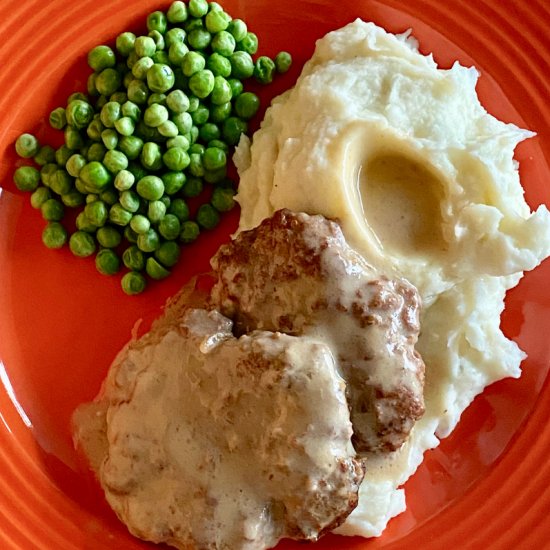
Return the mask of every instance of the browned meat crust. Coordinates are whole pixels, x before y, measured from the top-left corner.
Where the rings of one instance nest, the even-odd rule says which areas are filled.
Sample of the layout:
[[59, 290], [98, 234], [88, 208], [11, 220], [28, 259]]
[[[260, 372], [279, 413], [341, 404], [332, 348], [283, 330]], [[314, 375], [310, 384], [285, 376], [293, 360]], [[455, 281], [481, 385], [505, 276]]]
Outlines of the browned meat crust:
[[375, 451], [387, 452], [398, 449], [407, 438], [415, 422], [423, 413], [424, 363], [414, 348], [419, 332], [420, 298], [415, 288], [403, 279], [387, 279], [348, 246], [338, 224], [323, 217], [281, 210], [252, 230], [240, 233], [232, 242], [221, 247], [212, 260], [217, 281], [212, 290], [210, 304], [234, 321], [238, 334], [257, 329], [283, 332], [294, 335], [308, 334], [319, 336], [332, 344], [333, 353], [339, 362], [342, 376], [346, 379], [354, 432], [354, 445], [360, 454]]

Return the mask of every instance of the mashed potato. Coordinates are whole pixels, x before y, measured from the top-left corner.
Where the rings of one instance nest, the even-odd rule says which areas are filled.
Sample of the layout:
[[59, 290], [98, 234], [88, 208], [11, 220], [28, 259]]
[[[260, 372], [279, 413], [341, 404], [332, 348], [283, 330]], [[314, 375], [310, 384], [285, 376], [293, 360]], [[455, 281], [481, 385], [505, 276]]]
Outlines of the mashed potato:
[[402, 275], [418, 287], [424, 303], [418, 348], [426, 363], [426, 413], [415, 427], [408, 443], [390, 460], [369, 459], [367, 479], [362, 485], [360, 504], [338, 532], [349, 535], [378, 536], [391, 518], [405, 509], [404, 491], [398, 487], [416, 470], [426, 449], [435, 447], [454, 428], [464, 410], [485, 386], [507, 376], [518, 377], [524, 353], [498, 328], [505, 292], [518, 283], [523, 271], [532, 269], [550, 253], [550, 213], [542, 206], [533, 214], [525, 202], [513, 153], [517, 143], [534, 134], [493, 118], [481, 105], [476, 94], [477, 70], [456, 64], [449, 70], [439, 70], [431, 56], [421, 56], [409, 35], [393, 36], [375, 25], [358, 20], [318, 41], [314, 54], [293, 89], [275, 99], [251, 144], [244, 138], [234, 155], [241, 179], [237, 198], [242, 208], [239, 230], [250, 229], [282, 207], [339, 219], [347, 239], [368, 261], [390, 274]]

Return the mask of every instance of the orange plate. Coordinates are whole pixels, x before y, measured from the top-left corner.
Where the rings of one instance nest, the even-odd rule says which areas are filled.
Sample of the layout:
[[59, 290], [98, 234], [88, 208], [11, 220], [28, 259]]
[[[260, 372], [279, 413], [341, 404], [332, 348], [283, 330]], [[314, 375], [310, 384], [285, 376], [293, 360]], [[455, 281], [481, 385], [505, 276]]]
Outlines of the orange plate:
[[[47, 126], [47, 114], [72, 92], [86, 89], [86, 52], [97, 43], [112, 42], [119, 31], [143, 29], [146, 13], [169, 6], [161, 0], [137, 0], [130, 3], [119, 0], [1, 0], [0, 81], [0, 221], [0, 289], [0, 499], [0, 547], [8, 549], [64, 549], [143, 548], [148, 546], [131, 537], [108, 509], [92, 477], [79, 466], [70, 440], [69, 417], [76, 404], [94, 397], [116, 351], [126, 342], [136, 319], [156, 317], [164, 300], [192, 275], [208, 269], [208, 258], [236, 226], [237, 212], [226, 218], [220, 228], [189, 248], [172, 278], [131, 299], [119, 290], [119, 280], [98, 275], [91, 260], [75, 260], [68, 251], [47, 252], [39, 240], [43, 222], [10, 180], [16, 160], [12, 142], [25, 130], [59, 144], [59, 138]], [[545, 489], [550, 482], [550, 388], [547, 380], [550, 352], [550, 263], [529, 274], [509, 295], [502, 326], [529, 354], [521, 380], [495, 383], [469, 408], [455, 433], [430, 453], [408, 485], [408, 511], [393, 521], [383, 536], [373, 541], [328, 536], [316, 548], [392, 549], [403, 548], [549, 548], [550, 535], [550, 492]], [[424, 53], [432, 52], [441, 65], [448, 68], [455, 59], [480, 68], [479, 92], [487, 109], [498, 117], [535, 130], [539, 135], [516, 150], [530, 206], [550, 202], [547, 160], [550, 156], [549, 66], [550, 11], [546, 0], [478, 0], [474, 3], [457, 0], [383, 0], [296, 0], [228, 0], [224, 6], [234, 16], [244, 18], [260, 38], [261, 52], [272, 55], [282, 48], [292, 52], [295, 62], [292, 71], [262, 93], [266, 101], [293, 83], [313, 49], [315, 39], [357, 17], [372, 20], [396, 33], [412, 27]], [[284, 542], [281, 548], [297, 548], [297, 544]]]

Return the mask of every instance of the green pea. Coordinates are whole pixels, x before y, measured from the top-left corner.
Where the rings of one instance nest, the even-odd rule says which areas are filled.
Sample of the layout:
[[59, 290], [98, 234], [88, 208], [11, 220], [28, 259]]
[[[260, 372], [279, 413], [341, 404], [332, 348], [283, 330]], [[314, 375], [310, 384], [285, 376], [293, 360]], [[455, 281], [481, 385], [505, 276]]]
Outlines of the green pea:
[[95, 141], [101, 141], [101, 134], [105, 128], [105, 127], [101, 121], [100, 114], [98, 117], [97, 114], [88, 126], [86, 131], [89, 138]]
[[135, 214], [132, 218], [130, 222], [130, 226], [133, 231], [138, 235], [146, 233], [150, 228], [151, 223], [149, 219], [145, 216], [140, 214]]
[[40, 166], [43, 166], [49, 163], [53, 163], [55, 159], [55, 151], [52, 146], [47, 145], [43, 145], [39, 150], [33, 158], [34, 162]]
[[188, 112], [191, 113], [193, 112], [201, 105], [201, 101], [195, 96], [191, 95], [190, 97], [189, 95], [189, 105]]
[[204, 176], [204, 167], [202, 157], [202, 155], [197, 153], [193, 153], [189, 155], [190, 160], [189, 165], [189, 171], [193, 176], [200, 177]]
[[127, 117], [136, 122], [140, 119], [141, 115], [141, 110], [139, 106], [135, 103], [131, 101], [127, 101], [121, 105], [121, 113], [123, 117]]
[[210, 108], [210, 113], [209, 118], [212, 122], [216, 123], [220, 123], [227, 119], [230, 115], [232, 111], [232, 105], [230, 101], [216, 105], [212, 105]]
[[110, 173], [102, 163], [97, 161], [91, 161], [80, 169], [79, 177], [90, 191], [98, 193], [102, 191], [108, 186], [112, 179]]
[[137, 136], [133, 135], [131, 136], [124, 136], [119, 139], [118, 147], [120, 151], [124, 153], [128, 159], [133, 160], [137, 159], [141, 154], [144, 144], [142, 139]]
[[168, 110], [162, 105], [156, 103], [151, 105], [145, 110], [144, 115], [144, 120], [147, 125], [151, 127], [157, 127], [163, 123], [168, 120], [169, 116]]
[[144, 167], [149, 170], [159, 170], [162, 166], [162, 155], [160, 147], [157, 143], [152, 142], [148, 142], [144, 144], [140, 157], [141, 162]]
[[129, 100], [139, 105], [145, 104], [149, 95], [149, 90], [146, 83], [144, 81], [137, 79], [133, 79], [130, 83], [128, 87], [127, 92]]
[[210, 70], [216, 76], [229, 77], [231, 73], [231, 63], [229, 59], [218, 53], [214, 53], [209, 56], [206, 62], [206, 68]]
[[200, 105], [197, 109], [191, 113], [191, 117], [194, 124], [198, 126], [206, 123], [209, 117], [209, 112], [208, 108], [204, 105]]
[[291, 54], [285, 51], [281, 51], [276, 55], [274, 60], [276, 71], [279, 73], [284, 73], [288, 71], [292, 63], [292, 59]]
[[260, 101], [259, 97], [255, 94], [251, 92], [245, 92], [238, 96], [235, 102], [235, 111], [237, 115], [243, 119], [247, 120], [251, 118], [258, 112], [260, 105]]
[[140, 36], [136, 38], [134, 47], [136, 53], [139, 58], [146, 57], [152, 57], [156, 50], [156, 46], [155, 42], [152, 37], [146, 36]]
[[94, 111], [92, 106], [87, 101], [83, 101], [79, 99], [75, 99], [68, 104], [65, 112], [67, 123], [78, 129], [86, 128], [92, 120], [94, 116]]
[[113, 224], [121, 226], [125, 226], [129, 223], [132, 218], [132, 213], [124, 209], [121, 204], [117, 203], [110, 207], [109, 214], [109, 219]]
[[220, 218], [219, 214], [213, 206], [209, 204], [204, 204], [199, 207], [196, 218], [198, 224], [202, 227], [206, 229], [213, 229], [218, 225]]
[[225, 11], [221, 10], [216, 10], [214, 11], [209, 11], [205, 18], [205, 25], [207, 30], [212, 34], [221, 32], [228, 28], [231, 18]]
[[122, 91], [118, 91], [114, 93], [109, 97], [109, 101], [115, 102], [120, 104], [121, 105], [127, 101], [128, 100], [127, 95], [127, 93]]
[[64, 246], [68, 239], [68, 233], [60, 222], [52, 221], [47, 224], [42, 233], [42, 241], [45, 246], [50, 249], [59, 249]]
[[165, 173], [161, 176], [164, 186], [164, 192], [169, 195], [173, 195], [179, 191], [184, 185], [186, 180], [185, 174], [181, 171], [171, 171]]
[[87, 217], [83, 211], [77, 215], [75, 222], [76, 227], [79, 231], [83, 231], [85, 232], [94, 234], [98, 229]]
[[113, 174], [117, 174], [121, 170], [127, 169], [129, 163], [128, 159], [124, 153], [120, 151], [116, 150], [108, 150], [105, 155], [103, 161], [104, 166]]
[[188, 17], [187, 6], [183, 1], [179, 0], [172, 2], [167, 12], [167, 21], [173, 24], [182, 23], [186, 21]]
[[103, 143], [96, 142], [98, 143], [92, 143], [89, 147], [87, 151], [87, 160], [90, 162], [94, 161], [98, 162], [102, 161], [107, 151]]
[[94, 72], [89, 75], [87, 79], [87, 91], [89, 95], [94, 97], [99, 95], [99, 93], [97, 89], [96, 84], [97, 73]]
[[199, 226], [196, 222], [188, 220], [183, 223], [180, 234], [180, 241], [183, 243], [190, 243], [196, 240], [200, 234], [200, 230]]
[[261, 56], [255, 61], [254, 72], [254, 76], [257, 81], [263, 84], [268, 84], [272, 82], [275, 69], [275, 65], [274, 61], [270, 58], [266, 56]]
[[122, 255], [122, 259], [125, 266], [129, 269], [136, 271], [142, 271], [145, 267], [145, 257], [142, 251], [136, 245], [132, 245], [125, 250]]
[[203, 158], [203, 163], [206, 170], [216, 170], [222, 168], [226, 165], [227, 161], [226, 154], [222, 149], [215, 147], [208, 147], [205, 151]]
[[211, 202], [212, 206], [219, 212], [225, 212], [229, 211], [233, 208], [235, 204], [234, 197], [234, 191], [232, 188], [224, 187], [216, 187], [212, 195]]
[[104, 145], [108, 150], [112, 150], [116, 148], [118, 144], [119, 137], [117, 131], [113, 129], [109, 128], [104, 130], [101, 134], [102, 141]]
[[108, 205], [111, 206], [115, 204], [118, 201], [119, 195], [115, 190], [116, 189], [109, 188], [99, 194], [100, 199]]
[[224, 77], [220, 76], [214, 76], [214, 85], [211, 94], [210, 100], [212, 104], [217, 105], [225, 103], [231, 100], [231, 88], [228, 82]]
[[122, 117], [115, 122], [115, 128], [118, 133], [123, 136], [128, 136], [132, 135], [135, 129], [135, 124], [131, 117]]
[[65, 145], [70, 151], [75, 151], [84, 147], [84, 139], [81, 134], [77, 129], [72, 126], [66, 126], [64, 133], [65, 141]]
[[149, 175], [141, 179], [137, 182], [137, 191], [140, 196], [147, 200], [159, 200], [164, 193], [164, 184], [161, 178], [153, 175]]
[[57, 149], [55, 153], [55, 157], [56, 161], [59, 166], [65, 166], [67, 161], [73, 153], [74, 152], [65, 145], [63, 145]]
[[130, 225], [127, 225], [124, 229], [124, 236], [128, 242], [132, 244], [136, 244], [138, 235], [132, 229]]
[[184, 186], [182, 190], [183, 195], [188, 198], [196, 197], [202, 192], [203, 188], [203, 182], [201, 178], [196, 176], [192, 176], [187, 178], [186, 184]]
[[206, 148], [203, 144], [199, 143], [194, 143], [189, 149], [188, 153], [191, 155], [198, 155], [202, 157], [206, 149]]
[[[173, 240], [169, 240], [164, 242], [163, 242], [155, 252], [155, 258], [164, 266], [168, 267], [172, 267], [176, 265], [179, 260], [180, 254], [181, 253], [179, 245]], [[174, 239], [178, 237], [179, 233], [174, 237]], [[179, 227], [179, 221], [178, 223], [178, 229]]]
[[84, 211], [85, 215], [91, 223], [97, 227], [101, 227], [107, 222], [109, 215], [108, 211], [107, 206], [102, 200], [96, 200], [90, 203], [85, 206]]
[[208, 142], [208, 148], [211, 147], [215, 147], [221, 149], [227, 155], [229, 151], [229, 147], [227, 143], [218, 139], [213, 139], [209, 141]]
[[129, 295], [134, 295], [139, 294], [145, 290], [146, 286], [146, 280], [144, 276], [140, 273], [134, 271], [130, 271], [123, 276], [121, 280], [121, 286], [124, 292]]
[[190, 158], [187, 152], [182, 149], [178, 147], [174, 147], [168, 149], [164, 154], [162, 158], [165, 165], [169, 170], [178, 171], [183, 170], [189, 166], [190, 162]]
[[165, 15], [162, 11], [154, 11], [147, 16], [147, 28], [150, 32], [154, 30], [158, 32], [163, 34], [166, 30], [167, 26], [167, 19]]
[[179, 27], [174, 27], [167, 31], [164, 36], [165, 40], [166, 48], [170, 49], [174, 44], [185, 43], [186, 37], [186, 32], [183, 28]]
[[73, 101], [77, 101], [75, 100], [82, 101], [90, 103], [88, 97], [84, 94], [80, 92], [75, 92], [71, 94], [70, 94], [67, 100], [67, 104], [71, 103]]
[[125, 190], [120, 194], [119, 201], [123, 208], [128, 211], [134, 213], [139, 209], [140, 205], [140, 200], [139, 196], [135, 191], [129, 190]]
[[224, 121], [222, 129], [222, 134], [227, 142], [231, 145], [236, 145], [239, 141], [241, 134], [246, 133], [248, 128], [247, 122], [237, 117], [231, 116]]
[[163, 219], [166, 214], [166, 205], [160, 200], [155, 201], [150, 201], [148, 205], [147, 215], [150, 221], [154, 223], [158, 223]]
[[164, 267], [153, 257], [149, 257], [146, 261], [146, 272], [152, 279], [159, 280], [166, 278], [171, 272]]
[[220, 54], [227, 57], [231, 55], [235, 50], [236, 46], [236, 40], [231, 33], [224, 30], [215, 35], [212, 40], [211, 45], [213, 52]]
[[31, 195], [30, 200], [32, 207], [36, 209], [40, 209], [47, 200], [51, 198], [51, 192], [47, 187], [39, 186]]
[[88, 59], [88, 64], [93, 70], [98, 72], [103, 70], [107, 68], [114, 67], [116, 63], [116, 58], [115, 54], [111, 48], [105, 45], [99, 45], [89, 51], [87, 61]]
[[215, 123], [207, 122], [200, 128], [199, 132], [199, 136], [202, 141], [207, 143], [214, 139], [219, 139], [221, 135], [221, 132], [219, 128]]
[[147, 232], [138, 235], [137, 245], [139, 249], [146, 253], [150, 252], [154, 252], [158, 247], [160, 243], [159, 236], [157, 232], [151, 227]]
[[232, 34], [236, 42], [240, 42], [246, 37], [247, 31], [247, 25], [243, 20], [239, 19], [234, 19], [228, 24], [227, 31]]
[[188, 96], [181, 90], [177, 89], [169, 93], [166, 99], [167, 106], [174, 114], [178, 114], [186, 112], [188, 110], [190, 103]]
[[246, 36], [241, 40], [237, 44], [237, 49], [245, 52], [251, 55], [253, 55], [257, 52], [258, 48], [258, 40], [257, 36], [253, 33], [247, 32]]
[[172, 240], [177, 238], [181, 230], [181, 224], [179, 218], [175, 214], [167, 213], [162, 218], [158, 226], [158, 229], [161, 236], [168, 240]]
[[134, 162], [130, 162], [128, 168], [128, 169], [134, 177], [136, 181], [138, 181], [148, 175], [148, 173], [146, 169], [139, 163]]
[[35, 191], [38, 187], [40, 183], [41, 179], [41, 174], [36, 168], [29, 166], [21, 166], [15, 170], [13, 179], [16, 186], [20, 191]]
[[112, 250], [108, 248], [105, 248], [100, 250], [96, 256], [95, 260], [95, 264], [97, 269], [101, 274], [108, 275], [113, 275], [117, 273], [120, 269], [120, 260], [116, 253]]
[[163, 51], [165, 47], [164, 35], [156, 30], [151, 30], [147, 35], [154, 40], [156, 46], [156, 50], [157, 50], [153, 56], [153, 59], [156, 60], [161, 53], [166, 59], [168, 55]]
[[69, 192], [72, 187], [72, 179], [70, 175], [63, 169], [58, 169], [52, 176], [50, 183], [50, 189], [59, 195], [62, 195]]
[[163, 123], [157, 127], [158, 130], [161, 135], [168, 138], [172, 138], [177, 136], [179, 131], [177, 125], [172, 121], [168, 120]]
[[104, 225], [97, 230], [96, 236], [97, 240], [102, 247], [107, 248], [116, 248], [120, 244], [122, 239], [121, 235], [117, 229], [112, 226], [108, 225]]
[[128, 57], [133, 50], [135, 45], [136, 35], [131, 32], [123, 32], [117, 36], [116, 41], [116, 48], [119, 53], [124, 57]]
[[189, 0], [188, 7], [188, 11], [191, 16], [197, 18], [201, 18], [207, 14], [209, 8], [207, 0]]
[[129, 189], [133, 186], [135, 181], [135, 177], [129, 170], [123, 169], [117, 173], [115, 177], [114, 184], [115, 188], [120, 191], [124, 191]]
[[120, 118], [121, 114], [121, 105], [117, 102], [108, 101], [102, 108], [100, 114], [100, 119], [103, 126], [107, 128], [112, 128], [115, 126], [115, 122]]
[[184, 199], [180, 198], [176, 198], [172, 200], [170, 205], [167, 210], [168, 214], [175, 215], [181, 223], [189, 219], [190, 212], [187, 204]]
[[80, 257], [87, 257], [93, 254], [96, 249], [96, 245], [93, 237], [91, 234], [84, 231], [77, 231], [72, 234], [69, 240], [69, 247], [71, 251], [75, 256]]
[[84, 202], [84, 195], [76, 190], [71, 190], [61, 196], [61, 200], [64, 205], [70, 208], [75, 208], [82, 205]]
[[147, 75], [149, 70], [154, 66], [154, 60], [150, 57], [143, 57], [138, 59], [132, 68], [132, 72], [133, 76], [137, 79], [144, 80]]
[[207, 48], [211, 42], [212, 36], [208, 30], [201, 28], [195, 28], [188, 33], [187, 40], [191, 47], [197, 50], [203, 50]]
[[49, 123], [52, 128], [60, 130], [64, 128], [67, 123], [67, 119], [65, 110], [62, 106], [52, 110], [49, 116]]
[[174, 42], [169, 48], [168, 57], [169, 61], [174, 65], [181, 65], [185, 56], [189, 51], [189, 49], [185, 43], [181, 42]]
[[180, 148], [186, 151], [189, 149], [190, 145], [189, 139], [183, 135], [177, 135], [167, 140], [166, 144], [167, 148], [171, 148], [176, 147]]
[[[40, 178], [43, 184], [48, 187], [50, 186], [50, 183], [53, 176], [58, 169], [57, 165], [52, 163], [48, 163], [41, 168], [40, 173]], [[17, 169], [16, 172], [17, 174]]]
[[101, 71], [96, 78], [96, 86], [99, 93], [103, 95], [108, 96], [112, 95], [120, 86], [122, 82], [122, 78], [120, 74], [116, 69], [112, 68], [106, 68]]
[[166, 106], [166, 94], [162, 93], [159, 93], [155, 92], [149, 96], [147, 103], [149, 105], [155, 104], [159, 104], [163, 106]]
[[182, 71], [185, 76], [190, 77], [196, 73], [204, 69], [206, 64], [206, 59], [197, 52], [193, 51], [189, 51], [184, 57], [182, 63]]
[[193, 120], [191, 115], [188, 111], [174, 116], [172, 120], [176, 125], [180, 134], [184, 135], [190, 132], [193, 125]]
[[173, 87], [175, 80], [174, 73], [169, 65], [156, 63], [147, 71], [147, 84], [152, 91], [160, 93], [164, 93]]
[[254, 74], [254, 62], [250, 54], [244, 51], [235, 51], [229, 58], [231, 65], [232, 70], [231, 72], [231, 76], [237, 79], [243, 80], [250, 77]]

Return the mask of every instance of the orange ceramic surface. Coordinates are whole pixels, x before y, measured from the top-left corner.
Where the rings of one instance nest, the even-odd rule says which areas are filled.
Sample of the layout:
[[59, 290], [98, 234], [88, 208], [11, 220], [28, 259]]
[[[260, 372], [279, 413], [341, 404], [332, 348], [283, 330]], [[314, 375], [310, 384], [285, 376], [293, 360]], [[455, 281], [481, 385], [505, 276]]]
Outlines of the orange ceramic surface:
[[[236, 227], [238, 212], [232, 213], [217, 230], [190, 247], [171, 278], [132, 299], [120, 292], [118, 279], [99, 276], [91, 260], [77, 260], [67, 251], [47, 252], [39, 240], [43, 222], [10, 180], [16, 160], [12, 142], [26, 130], [59, 144], [59, 137], [47, 126], [47, 115], [73, 91], [84, 90], [87, 73], [85, 53], [97, 43], [112, 42], [119, 31], [142, 29], [148, 12], [169, 7], [164, 0], [48, 0], [1, 0], [0, 15], [0, 333], [0, 548], [10, 550], [139, 549], [148, 546], [130, 536], [106, 505], [96, 483], [76, 457], [70, 440], [69, 417], [78, 403], [93, 398], [115, 353], [128, 339], [135, 320], [155, 318], [165, 300], [194, 274], [208, 269], [208, 258]], [[310, 548], [326, 549], [440, 549], [444, 548], [537, 549], [550, 548], [550, 460], [550, 388], [547, 377], [550, 361], [550, 266], [548, 262], [530, 274], [508, 296], [502, 320], [505, 331], [529, 354], [521, 380], [506, 380], [491, 387], [468, 409], [455, 433], [429, 454], [407, 486], [408, 511], [392, 521], [382, 537], [370, 541], [330, 536]], [[479, 92], [487, 109], [496, 116], [534, 130], [539, 135], [517, 149], [527, 199], [532, 207], [550, 202], [550, 108], [550, 9], [546, 0], [446, 0], [277, 0], [228, 0], [223, 4], [232, 15], [243, 18], [260, 38], [261, 52], [272, 55], [282, 48], [293, 53], [295, 67], [262, 94], [265, 101], [294, 82], [301, 67], [313, 51], [315, 39], [359, 16], [397, 32], [412, 27], [424, 53], [431, 53], [446, 68], [456, 59], [480, 68]], [[284, 542], [280, 548], [299, 548], [296, 543]]]

